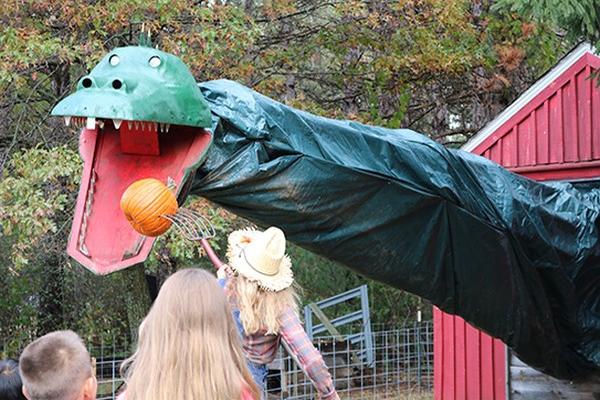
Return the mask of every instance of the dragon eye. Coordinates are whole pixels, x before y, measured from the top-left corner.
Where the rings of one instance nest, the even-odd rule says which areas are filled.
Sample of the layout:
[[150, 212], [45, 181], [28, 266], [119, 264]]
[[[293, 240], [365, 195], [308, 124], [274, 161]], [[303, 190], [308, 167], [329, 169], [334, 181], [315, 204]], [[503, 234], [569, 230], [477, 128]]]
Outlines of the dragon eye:
[[120, 60], [119, 56], [115, 54], [111, 56], [110, 55], [109, 61], [110, 65], [115, 66], [119, 64]]
[[152, 56], [149, 60], [149, 64], [151, 67], [156, 68], [161, 65], [161, 59], [157, 56]]

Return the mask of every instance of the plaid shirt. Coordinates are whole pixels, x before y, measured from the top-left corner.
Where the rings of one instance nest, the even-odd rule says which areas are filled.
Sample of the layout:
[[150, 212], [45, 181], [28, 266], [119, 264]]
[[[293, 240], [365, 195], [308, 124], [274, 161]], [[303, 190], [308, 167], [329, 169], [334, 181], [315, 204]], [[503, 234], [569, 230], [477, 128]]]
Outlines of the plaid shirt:
[[338, 395], [333, 384], [332, 378], [321, 355], [308, 337], [296, 313], [291, 308], [279, 316], [280, 331], [277, 335], [267, 334], [259, 332], [251, 335], [243, 334], [243, 347], [249, 360], [258, 364], [267, 364], [274, 360], [281, 340], [285, 342], [303, 370], [311, 380], [322, 400], [339, 400]]

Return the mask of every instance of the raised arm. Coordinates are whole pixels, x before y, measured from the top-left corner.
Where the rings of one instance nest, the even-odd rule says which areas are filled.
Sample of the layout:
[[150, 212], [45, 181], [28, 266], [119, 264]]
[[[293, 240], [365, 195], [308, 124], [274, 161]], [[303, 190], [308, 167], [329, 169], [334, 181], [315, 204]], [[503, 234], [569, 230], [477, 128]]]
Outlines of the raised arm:
[[200, 243], [202, 247], [205, 251], [208, 257], [213, 264], [217, 270], [221, 270], [224, 265], [224, 264], [216, 254], [210, 245], [207, 239], [202, 239], [201, 238]]
[[305, 331], [297, 315], [292, 309], [289, 309], [279, 317], [281, 338], [286, 343], [303, 370], [312, 382], [320, 396], [321, 399], [328, 400], [338, 400], [339, 397], [335, 389], [331, 375], [320, 353], [314, 346]]

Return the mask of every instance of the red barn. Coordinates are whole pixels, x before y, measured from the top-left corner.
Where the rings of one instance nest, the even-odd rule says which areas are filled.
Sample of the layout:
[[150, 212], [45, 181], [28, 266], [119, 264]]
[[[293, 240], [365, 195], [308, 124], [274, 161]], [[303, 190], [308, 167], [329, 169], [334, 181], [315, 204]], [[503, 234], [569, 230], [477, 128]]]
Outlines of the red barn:
[[[589, 45], [583, 44], [573, 50], [506, 109], [464, 145], [462, 149], [488, 158], [512, 171], [536, 180], [600, 180], [600, 89], [590, 77], [592, 72], [600, 70], [600, 59]], [[476, 329], [459, 317], [434, 309], [434, 391], [436, 400], [575, 399], [600, 399], [600, 377], [578, 385], [559, 381], [531, 369], [514, 357], [503, 343]]]

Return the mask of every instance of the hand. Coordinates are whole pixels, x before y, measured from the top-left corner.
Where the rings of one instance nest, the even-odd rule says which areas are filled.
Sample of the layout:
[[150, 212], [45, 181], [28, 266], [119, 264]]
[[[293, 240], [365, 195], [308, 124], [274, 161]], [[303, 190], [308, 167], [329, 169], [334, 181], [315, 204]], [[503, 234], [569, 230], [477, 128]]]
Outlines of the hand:
[[224, 279], [229, 277], [233, 275], [233, 272], [231, 268], [228, 264], [223, 264], [223, 266], [219, 269], [217, 271], [217, 277], [220, 279]]

